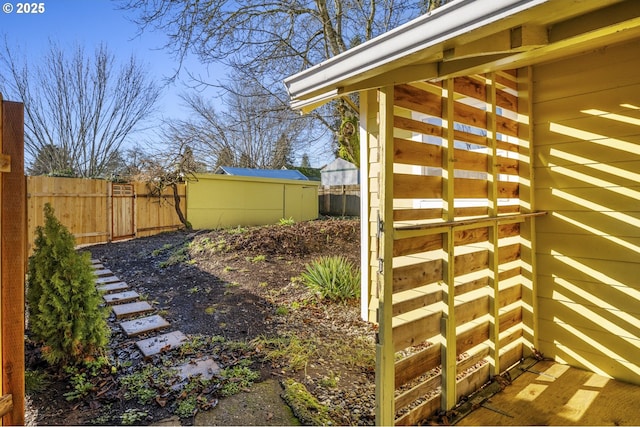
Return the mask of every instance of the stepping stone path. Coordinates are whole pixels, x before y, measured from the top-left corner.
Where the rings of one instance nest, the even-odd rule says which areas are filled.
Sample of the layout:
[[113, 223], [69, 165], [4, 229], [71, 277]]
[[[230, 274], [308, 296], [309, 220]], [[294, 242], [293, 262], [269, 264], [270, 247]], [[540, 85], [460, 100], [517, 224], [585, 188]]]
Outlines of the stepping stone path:
[[[156, 332], [169, 327], [169, 322], [160, 315], [151, 313], [154, 309], [148, 302], [139, 300], [140, 296], [136, 291], [130, 289], [127, 283], [123, 282], [118, 278], [97, 259], [91, 259], [92, 265], [97, 277], [95, 281], [98, 289], [102, 292], [105, 303], [110, 306], [115, 315], [117, 320], [142, 315], [132, 320], [120, 321], [119, 324], [127, 336], [131, 337], [144, 334]], [[179, 347], [188, 339], [181, 331], [173, 331], [137, 341], [137, 346], [145, 358]]]

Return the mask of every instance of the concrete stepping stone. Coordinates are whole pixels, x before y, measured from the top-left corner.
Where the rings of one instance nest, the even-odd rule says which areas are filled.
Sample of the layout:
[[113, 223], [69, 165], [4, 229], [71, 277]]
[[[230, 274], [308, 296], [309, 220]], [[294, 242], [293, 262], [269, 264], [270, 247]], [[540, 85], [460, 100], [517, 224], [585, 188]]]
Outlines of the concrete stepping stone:
[[93, 264], [91, 265], [94, 270], [98, 270], [103, 269], [106, 267], [102, 264], [101, 263], [97, 264]]
[[140, 301], [138, 302], [134, 302], [116, 305], [112, 305], [112, 309], [118, 319], [121, 318], [145, 313], [153, 310], [153, 308], [148, 302], [144, 301]]
[[111, 283], [98, 286], [97, 287], [98, 290], [103, 293], [107, 294], [113, 292], [124, 290], [129, 288], [128, 284], [124, 282], [117, 282], [115, 283]]
[[120, 326], [126, 334], [129, 337], [153, 331], [167, 327], [171, 324], [158, 314], [124, 322], [120, 322]]
[[92, 259], [89, 261], [93, 264], [99, 264], [102, 262], [98, 259]]
[[98, 269], [94, 270], [94, 274], [99, 277], [102, 276], [113, 276], [113, 272], [111, 270], [103, 268], [104, 269]]
[[116, 282], [120, 282], [120, 279], [115, 276], [107, 276], [105, 277], [100, 277], [95, 280], [96, 284], [101, 285], [99, 284], [104, 284]]
[[174, 331], [154, 337], [139, 341], [136, 344], [145, 358], [147, 358], [156, 354], [176, 348], [183, 344], [188, 339], [181, 331]]
[[123, 292], [115, 293], [108, 294], [103, 296], [103, 298], [108, 305], [130, 302], [136, 299], [140, 296], [136, 291], [127, 291]]
[[204, 359], [194, 360], [186, 364], [178, 366], [177, 369], [179, 370], [178, 374], [182, 380], [192, 377], [200, 375], [202, 379], [209, 380], [213, 378], [213, 376], [219, 373], [221, 369], [219, 365], [212, 359], [208, 358], [202, 358]]

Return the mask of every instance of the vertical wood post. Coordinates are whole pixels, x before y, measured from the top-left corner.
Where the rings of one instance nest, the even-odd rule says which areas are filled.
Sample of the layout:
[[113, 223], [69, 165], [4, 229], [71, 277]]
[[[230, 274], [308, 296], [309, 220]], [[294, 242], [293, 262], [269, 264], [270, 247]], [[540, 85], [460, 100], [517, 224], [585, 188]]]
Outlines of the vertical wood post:
[[23, 104], [0, 100], [0, 108], [1, 136], [0, 145], [2, 154], [10, 157], [10, 171], [1, 173], [0, 205], [1, 209], [0, 224], [1, 236], [0, 249], [1, 293], [0, 297], [2, 372], [2, 395], [12, 394], [13, 409], [2, 418], [4, 425], [24, 425], [24, 334], [25, 330], [24, 317], [25, 268], [26, 260], [26, 180], [24, 174], [24, 121]]
[[379, 107], [381, 166], [379, 191], [380, 201], [380, 207], [378, 231], [378, 256], [380, 265], [377, 276], [377, 282], [379, 298], [378, 319], [379, 327], [376, 346], [376, 425], [393, 425], [395, 420], [395, 353], [392, 330], [393, 307], [392, 292], [393, 230], [393, 109], [394, 90], [393, 86], [386, 86], [379, 91]]
[[[491, 326], [489, 331], [490, 355], [493, 360], [490, 370], [491, 376], [500, 374], [499, 317], [499, 248], [498, 221], [494, 221], [489, 230], [489, 241], [491, 245], [489, 260], [490, 277], [489, 282], [492, 291], [489, 298], [489, 309], [491, 316]], [[493, 71], [487, 75], [488, 82], [487, 99], [487, 124], [489, 151], [488, 155], [487, 172], [489, 181], [488, 188], [489, 217], [494, 218], [498, 216], [498, 198], [499, 194], [498, 187], [499, 169], [497, 163], [497, 98], [496, 75]]]
[[[442, 316], [441, 334], [444, 338], [441, 348], [442, 382], [441, 407], [445, 410], [451, 409], [456, 403], [456, 340], [455, 301], [455, 233], [453, 227], [449, 227], [448, 231], [444, 234], [445, 240], [442, 244], [446, 251], [446, 257], [443, 261], [446, 268], [443, 269], [444, 278], [443, 289], [443, 301], [446, 307]], [[455, 106], [454, 99], [454, 79], [447, 79], [444, 83], [446, 90], [446, 96], [443, 107], [443, 118], [446, 122], [445, 135], [442, 154], [443, 183], [444, 219], [449, 222], [455, 219], [454, 194], [454, 171], [455, 167], [454, 150], [454, 110]]]
[[[518, 70], [517, 78], [518, 84], [518, 113], [520, 118], [518, 125], [519, 149], [519, 170], [520, 178], [519, 187], [520, 209], [521, 213], [530, 213], [535, 211], [534, 173], [533, 120], [532, 116], [533, 107], [532, 94], [533, 84], [532, 67], [526, 67]], [[530, 347], [539, 348], [539, 317], [537, 289], [536, 242], [536, 219], [533, 217], [521, 225], [521, 256], [523, 263], [523, 294], [522, 298], [525, 305], [523, 312], [524, 334], [524, 341]], [[531, 353], [531, 349], [524, 350], [525, 356]]]
[[107, 222], [106, 226], [107, 234], [107, 242], [113, 242], [114, 230], [113, 205], [113, 182], [106, 182], [106, 209], [107, 213], [106, 218]]
[[370, 272], [371, 261], [370, 234], [371, 214], [369, 188], [369, 151], [370, 147], [369, 138], [369, 122], [372, 109], [377, 112], [377, 108], [370, 108], [369, 104], [376, 101], [375, 91], [362, 91], [360, 95], [360, 169], [360, 233], [361, 253], [360, 260], [361, 282], [361, 319], [368, 321], [369, 301], [371, 293]]

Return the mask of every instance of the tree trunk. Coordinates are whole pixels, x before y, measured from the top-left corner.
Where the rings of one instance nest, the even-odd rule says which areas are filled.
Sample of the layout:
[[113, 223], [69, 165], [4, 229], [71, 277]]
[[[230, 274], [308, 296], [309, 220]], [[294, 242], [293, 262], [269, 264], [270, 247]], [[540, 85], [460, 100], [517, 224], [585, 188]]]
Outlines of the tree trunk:
[[187, 220], [182, 212], [180, 203], [181, 201], [180, 196], [178, 190], [177, 183], [171, 184], [173, 192], [175, 210], [181, 222], [187, 230], [192, 230], [192, 225]]

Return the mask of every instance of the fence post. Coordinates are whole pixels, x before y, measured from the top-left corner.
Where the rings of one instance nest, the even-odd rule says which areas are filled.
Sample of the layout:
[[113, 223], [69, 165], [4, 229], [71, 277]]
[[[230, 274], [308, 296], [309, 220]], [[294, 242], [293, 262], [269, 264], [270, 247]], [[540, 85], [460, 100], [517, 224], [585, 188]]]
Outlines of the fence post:
[[2, 419], [3, 425], [24, 425], [24, 334], [25, 330], [24, 315], [24, 303], [26, 251], [26, 179], [24, 175], [24, 115], [22, 103], [3, 101], [0, 96], [0, 153], [10, 164], [1, 171], [0, 204], [0, 228], [1, 232], [0, 253], [0, 272], [1, 288], [0, 297], [2, 376], [2, 395], [11, 401]]

